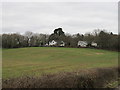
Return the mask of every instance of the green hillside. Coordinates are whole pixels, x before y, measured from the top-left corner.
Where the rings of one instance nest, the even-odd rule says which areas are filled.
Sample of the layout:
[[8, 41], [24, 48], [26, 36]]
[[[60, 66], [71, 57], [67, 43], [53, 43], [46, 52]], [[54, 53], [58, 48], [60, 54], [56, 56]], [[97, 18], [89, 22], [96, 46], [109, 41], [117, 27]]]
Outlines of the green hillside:
[[118, 62], [118, 53], [113, 51], [99, 50], [95, 49], [81, 48], [71, 48], [53, 47], [29, 47], [31, 48], [26, 48], [8, 49], [3, 49], [2, 55], [3, 54], [2, 58], [3, 68], [2, 75], [3, 73], [3, 78], [9, 78], [22, 76], [27, 75], [33, 75], [37, 76], [46, 73], [54, 73], [68, 71], [74, 71], [78, 70], [91, 68], [106, 67], [112, 67], [117, 66]]

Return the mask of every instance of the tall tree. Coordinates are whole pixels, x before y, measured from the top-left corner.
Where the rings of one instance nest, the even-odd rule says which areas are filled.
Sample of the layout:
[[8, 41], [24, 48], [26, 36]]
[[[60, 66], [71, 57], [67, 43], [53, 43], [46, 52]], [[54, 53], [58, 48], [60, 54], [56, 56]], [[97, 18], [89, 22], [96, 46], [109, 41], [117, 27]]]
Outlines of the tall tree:
[[49, 38], [49, 41], [54, 40], [58, 41], [62, 40], [65, 41], [63, 40], [65, 37], [65, 35], [63, 31], [62, 32], [62, 28], [57, 28], [59, 29], [55, 29], [54, 31], [55, 32], [51, 34]]

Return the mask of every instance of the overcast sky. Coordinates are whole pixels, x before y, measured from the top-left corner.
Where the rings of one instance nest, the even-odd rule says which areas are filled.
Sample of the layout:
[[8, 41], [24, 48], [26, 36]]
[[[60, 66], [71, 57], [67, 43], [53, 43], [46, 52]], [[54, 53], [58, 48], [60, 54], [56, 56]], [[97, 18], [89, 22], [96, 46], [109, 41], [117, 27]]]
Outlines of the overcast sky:
[[0, 7], [1, 9], [2, 7], [2, 31], [4, 33], [11, 33], [18, 32], [22, 34], [27, 31], [31, 31], [37, 33], [44, 33], [49, 34], [53, 33], [54, 29], [61, 27], [61, 29], [62, 27], [64, 32], [73, 34], [78, 33], [82, 33], [91, 32], [95, 29], [105, 29], [110, 32], [111, 31], [114, 33], [118, 33], [118, 9], [117, 2], [33, 2], [5, 2], [3, 3], [1, 8], [1, 4]]

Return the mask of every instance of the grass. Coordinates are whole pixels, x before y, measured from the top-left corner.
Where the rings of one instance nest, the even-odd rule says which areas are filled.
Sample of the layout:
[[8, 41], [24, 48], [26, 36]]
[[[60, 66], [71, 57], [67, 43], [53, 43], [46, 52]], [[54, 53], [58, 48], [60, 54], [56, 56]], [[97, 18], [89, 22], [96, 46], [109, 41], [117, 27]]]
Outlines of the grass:
[[4, 79], [16, 77], [19, 77], [27, 75], [33, 76], [37, 76], [41, 75], [45, 73], [52, 73], [65, 72], [69, 72], [86, 69], [92, 68], [115, 67], [118, 65], [118, 53], [113, 51], [99, 50], [95, 49], [81, 48], [69, 48], [51, 47], [29, 47], [31, 48], [26, 48], [8, 49], [3, 49], [2, 52], [2, 56], [3, 62], [2, 60], [3, 65], [2, 68], [2, 75]]

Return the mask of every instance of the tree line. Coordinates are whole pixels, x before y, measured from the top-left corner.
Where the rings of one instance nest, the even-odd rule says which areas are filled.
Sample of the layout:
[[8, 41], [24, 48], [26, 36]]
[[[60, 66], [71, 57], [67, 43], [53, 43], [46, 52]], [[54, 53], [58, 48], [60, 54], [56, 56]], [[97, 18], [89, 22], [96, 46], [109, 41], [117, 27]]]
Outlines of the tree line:
[[29, 31], [25, 32], [26, 33], [22, 35], [18, 33], [8, 34], [4, 34], [0, 35], [0, 39], [2, 43], [2, 48], [12, 48], [29, 47], [35, 47], [46, 46], [44, 45], [49, 44], [49, 42], [53, 40], [58, 41], [64, 41], [65, 43], [65, 47], [77, 47], [78, 41], [87, 41], [88, 45], [88, 47], [91, 47], [91, 43], [94, 42], [98, 44], [98, 47], [96, 48], [105, 49], [112, 50], [116, 50], [118, 51], [120, 46], [119, 43], [119, 39], [120, 35], [116, 34], [114, 34], [111, 32], [107, 32], [106, 30], [102, 30], [98, 29], [93, 31], [94, 32], [82, 34], [79, 33], [71, 35], [72, 34], [66, 33], [61, 29], [63, 28], [57, 28], [59, 29], [55, 29], [53, 33], [49, 35], [50, 34], [42, 34], [34, 33]]

